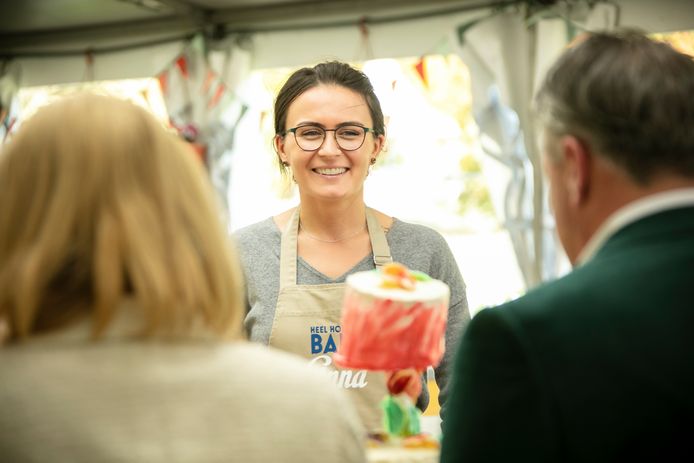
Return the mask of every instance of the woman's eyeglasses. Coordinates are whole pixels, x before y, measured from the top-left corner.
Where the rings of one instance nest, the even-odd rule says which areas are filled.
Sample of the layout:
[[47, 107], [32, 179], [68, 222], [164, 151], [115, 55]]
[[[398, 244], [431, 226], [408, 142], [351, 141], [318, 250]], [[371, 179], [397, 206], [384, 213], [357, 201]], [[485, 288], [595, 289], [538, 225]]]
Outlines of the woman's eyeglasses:
[[297, 144], [303, 151], [314, 151], [320, 148], [325, 140], [326, 132], [333, 131], [337, 145], [343, 150], [348, 151], [353, 151], [358, 149], [363, 145], [367, 132], [377, 133], [373, 128], [364, 127], [356, 125], [346, 125], [338, 127], [334, 129], [326, 129], [319, 126], [309, 125], [305, 125], [288, 129], [280, 135], [285, 135], [289, 132], [293, 133]]

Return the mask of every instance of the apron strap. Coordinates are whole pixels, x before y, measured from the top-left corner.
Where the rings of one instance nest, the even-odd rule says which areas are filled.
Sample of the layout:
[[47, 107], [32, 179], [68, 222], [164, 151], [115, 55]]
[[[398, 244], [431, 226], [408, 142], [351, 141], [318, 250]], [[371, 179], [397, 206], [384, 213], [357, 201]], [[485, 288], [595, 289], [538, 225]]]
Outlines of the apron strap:
[[282, 234], [281, 240], [280, 261], [280, 291], [283, 288], [296, 285], [297, 277], [297, 243], [299, 223], [299, 207], [297, 207], [291, 217]]
[[[281, 236], [280, 263], [280, 290], [283, 288], [296, 285], [297, 279], [297, 242], [299, 226], [299, 207], [297, 207], [293, 213]], [[366, 207], [366, 222], [372, 248], [374, 263], [378, 269], [385, 264], [392, 262], [389, 246], [384, 232], [371, 208]]]
[[378, 222], [372, 209], [367, 207], [366, 212], [367, 225], [370, 237], [373, 254], [374, 265], [378, 268], [382, 267], [384, 264], [392, 262], [392, 258], [385, 234], [382, 228]]

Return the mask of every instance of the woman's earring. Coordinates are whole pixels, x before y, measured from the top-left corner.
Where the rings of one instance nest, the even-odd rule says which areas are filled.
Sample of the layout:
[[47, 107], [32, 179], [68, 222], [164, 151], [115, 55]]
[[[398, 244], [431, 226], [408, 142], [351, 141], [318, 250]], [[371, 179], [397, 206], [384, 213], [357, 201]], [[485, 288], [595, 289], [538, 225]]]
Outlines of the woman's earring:
[[[290, 166], [289, 162], [282, 160], [281, 163], [285, 168], [290, 168]], [[292, 171], [292, 180], [295, 184], [296, 182], [296, 180]]]
[[372, 166], [375, 164], [376, 160], [376, 158], [372, 158], [370, 159], [369, 168], [368, 166], [366, 176], [367, 178], [370, 172]]
[[[282, 161], [282, 165], [287, 168], [291, 167], [290, 166], [290, 164], [286, 161]], [[297, 183], [294, 175], [292, 171], [292, 181], [295, 183]]]

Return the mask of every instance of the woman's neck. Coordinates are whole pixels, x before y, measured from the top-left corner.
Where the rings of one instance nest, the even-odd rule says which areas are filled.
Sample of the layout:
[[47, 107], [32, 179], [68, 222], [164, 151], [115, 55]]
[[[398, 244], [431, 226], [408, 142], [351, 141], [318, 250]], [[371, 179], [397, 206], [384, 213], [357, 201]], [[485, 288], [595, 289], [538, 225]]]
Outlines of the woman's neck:
[[301, 228], [307, 234], [319, 240], [338, 240], [356, 234], [365, 229], [366, 219], [366, 207], [361, 197], [351, 201], [343, 201], [327, 203], [302, 199], [300, 206], [300, 218]]

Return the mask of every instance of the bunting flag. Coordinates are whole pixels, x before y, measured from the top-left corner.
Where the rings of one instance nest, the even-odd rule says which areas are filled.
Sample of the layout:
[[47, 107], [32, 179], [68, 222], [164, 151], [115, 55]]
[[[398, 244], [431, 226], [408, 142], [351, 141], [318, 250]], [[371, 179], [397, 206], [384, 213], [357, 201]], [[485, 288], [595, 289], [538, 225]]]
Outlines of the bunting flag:
[[218, 84], [214, 94], [208, 103], [208, 109], [213, 109], [219, 102], [226, 90], [226, 87], [223, 82], [218, 83]]
[[201, 88], [203, 94], [207, 94], [211, 86], [213, 81], [217, 78], [217, 76], [215, 72], [211, 70], [208, 70], [205, 78]]
[[166, 96], [168, 92], [168, 71], [166, 70], [158, 74], [157, 77], [161, 91], [163, 96], [166, 97]]
[[209, 124], [214, 125], [219, 113], [227, 108], [228, 104], [234, 98], [228, 98], [230, 93], [226, 84], [203, 55], [203, 47], [197, 46], [192, 42], [173, 58], [163, 70], [156, 75], [169, 117], [170, 126], [175, 128], [181, 137], [193, 144], [197, 144], [197, 151], [203, 161], [207, 160], [207, 143], [211, 137], [209, 132], [210, 128]]
[[188, 65], [187, 59], [186, 56], [182, 54], [176, 59], [175, 64], [183, 76], [183, 77], [187, 79], [189, 78]]
[[196, 158], [200, 161], [202, 165], [206, 167], [208, 166], [207, 153], [208, 148], [207, 145], [193, 142], [190, 145], [196, 155]]
[[85, 52], [85, 68], [83, 77], [83, 81], [88, 82], [95, 80], [94, 69], [94, 55], [92, 49], [87, 49]]
[[429, 87], [426, 70], [425, 63], [425, 59], [424, 57], [420, 57], [416, 64], [415, 62], [414, 68], [422, 81], [423, 85], [427, 88]]
[[12, 131], [14, 126], [17, 119], [16, 117], [10, 117], [9, 113], [5, 115], [5, 116], [2, 122], [2, 126], [4, 129], [4, 133], [2, 134], [2, 138], [0, 142], [4, 143], [4, 142]]
[[[220, 75], [221, 71], [213, 66], [214, 62], [205, 54], [204, 37], [200, 35], [188, 43], [183, 48], [156, 76], [168, 114], [170, 126], [175, 129], [180, 137], [188, 142], [200, 161], [206, 168], [223, 204], [228, 208], [228, 195], [231, 167], [230, 150], [234, 143], [235, 132], [240, 121], [249, 109], [235, 96], [228, 78]], [[239, 113], [233, 122], [229, 117], [235, 110]]]
[[365, 16], [360, 19], [359, 23], [360, 45], [361, 49], [357, 51], [356, 59], [364, 61], [374, 59], [374, 54], [372, 45], [370, 40], [369, 31], [370, 33], [367, 23], [367, 17]]
[[171, 64], [167, 71], [165, 80], [166, 90], [163, 94], [167, 110], [171, 119], [174, 121], [176, 126], [183, 126], [186, 124], [193, 123], [193, 105], [195, 102], [193, 99], [193, 93], [190, 88], [191, 81], [189, 77], [191, 74], [184, 75], [182, 69], [186, 69], [186, 73], [188, 73], [188, 69], [186, 65], [180, 64], [185, 62], [185, 58], [179, 55]]

